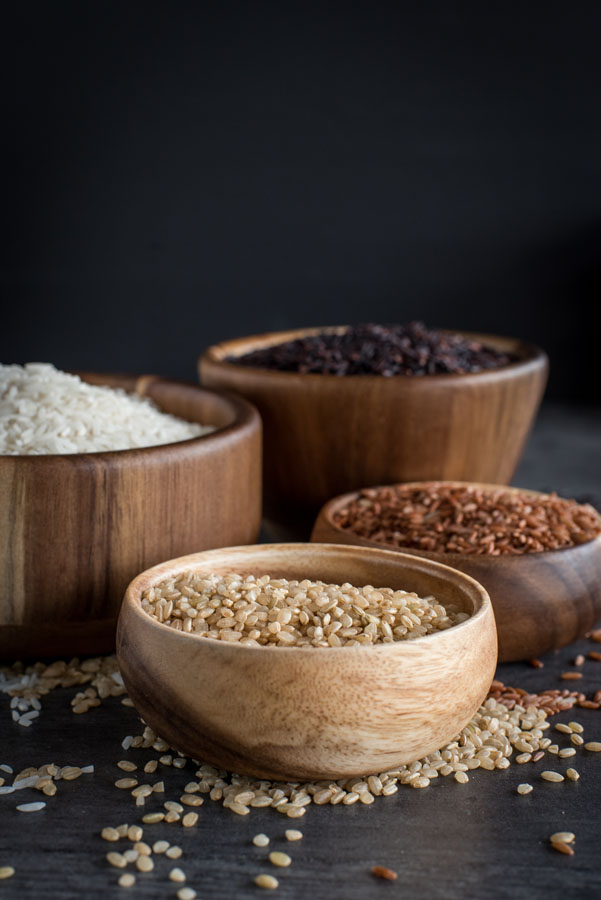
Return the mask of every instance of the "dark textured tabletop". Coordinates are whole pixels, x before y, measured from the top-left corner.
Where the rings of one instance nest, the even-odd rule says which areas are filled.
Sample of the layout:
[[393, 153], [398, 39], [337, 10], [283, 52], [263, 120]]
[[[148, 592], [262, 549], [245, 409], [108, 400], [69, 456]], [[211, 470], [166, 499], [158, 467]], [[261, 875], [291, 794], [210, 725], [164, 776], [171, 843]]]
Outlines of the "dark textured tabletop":
[[[121, 773], [115, 762], [126, 757], [138, 763], [159, 755], [151, 750], [121, 750], [123, 737], [141, 731], [136, 713], [115, 698], [79, 717], [70, 712], [74, 689], [58, 689], [44, 699], [40, 717], [27, 729], [11, 722], [8, 698], [0, 693], [0, 762], [19, 770], [48, 763], [96, 766], [93, 774], [60, 784], [42, 812], [19, 813], [15, 805], [40, 799], [40, 793], [30, 790], [0, 795], [0, 867], [10, 865], [16, 870], [12, 878], [0, 881], [1, 900], [96, 898], [174, 898], [180, 886], [167, 879], [172, 866], [182, 867], [198, 899], [272, 896], [284, 898], [483, 898], [601, 898], [601, 754], [581, 750], [569, 761], [550, 756], [544, 767], [565, 770], [569, 764], [580, 772], [580, 781], [555, 784], [541, 780], [541, 764], [512, 765], [506, 771], [472, 771], [468, 785], [440, 778], [424, 791], [403, 787], [390, 798], [378, 798], [371, 806], [309, 807], [304, 819], [293, 821], [267, 808], [241, 818], [207, 799], [194, 829], [162, 823], [144, 827], [149, 844], [163, 838], [182, 847], [184, 855], [176, 863], [158, 855], [153, 873], [138, 873], [134, 888], [118, 887], [119, 870], [106, 864], [106, 852], [123, 846], [104, 842], [98, 834], [103, 826], [139, 822], [142, 813], [128, 793], [112, 786]], [[542, 413], [515, 480], [518, 485], [555, 490], [568, 496], [587, 495], [601, 502], [601, 418], [598, 413], [546, 408]], [[544, 668], [536, 669], [524, 663], [499, 666], [501, 680], [533, 691], [570, 686], [589, 693], [601, 688], [601, 662], [585, 661], [581, 682], [560, 681], [560, 673], [572, 668], [575, 655], [601, 648], [587, 639], [544, 658]], [[584, 725], [586, 740], [601, 740], [601, 710], [580, 709], [553, 717], [552, 724], [576, 720]], [[185, 769], [161, 768], [167, 799], [177, 799], [196, 769], [190, 762]], [[575, 832], [574, 856], [565, 856], [550, 849], [548, 837], [558, 830]], [[261, 891], [252, 881], [260, 871], [277, 874], [281, 885], [276, 892]], [[275, 869], [265, 859], [270, 849], [286, 850], [294, 860], [288, 869]], [[377, 879], [369, 872], [375, 863], [390, 867], [399, 873], [396, 882]], [[272, 837], [269, 849], [254, 848], [251, 837], [261, 831]], [[295, 844], [284, 841], [285, 828], [300, 828], [305, 837]], [[515, 787], [526, 780], [535, 787], [531, 794], [519, 797]], [[563, 747], [570, 742], [554, 730], [548, 733]]]

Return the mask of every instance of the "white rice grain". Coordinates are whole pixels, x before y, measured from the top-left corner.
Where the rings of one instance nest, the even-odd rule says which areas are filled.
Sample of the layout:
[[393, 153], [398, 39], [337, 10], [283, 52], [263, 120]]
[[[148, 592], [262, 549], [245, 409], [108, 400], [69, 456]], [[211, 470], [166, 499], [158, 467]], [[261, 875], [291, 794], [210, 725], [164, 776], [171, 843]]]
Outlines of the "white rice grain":
[[58, 370], [50, 364], [30, 363], [24, 366], [0, 364], [0, 455], [35, 455], [101, 452], [153, 446], [186, 440], [213, 432], [213, 427], [188, 422], [162, 412], [150, 398], [119, 389], [85, 383], [77, 376]]

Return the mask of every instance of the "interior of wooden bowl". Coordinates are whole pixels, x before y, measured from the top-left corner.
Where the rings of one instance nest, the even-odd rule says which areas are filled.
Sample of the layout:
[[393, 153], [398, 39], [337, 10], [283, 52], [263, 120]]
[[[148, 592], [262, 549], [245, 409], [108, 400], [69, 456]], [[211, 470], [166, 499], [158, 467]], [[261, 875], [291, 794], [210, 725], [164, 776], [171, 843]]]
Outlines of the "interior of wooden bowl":
[[[206, 351], [205, 356], [210, 362], [236, 365], [235, 360], [229, 361], [229, 357], [237, 357], [257, 350], [302, 338], [323, 334], [342, 333], [349, 327], [348, 324], [324, 327], [315, 327], [268, 333], [244, 337], [220, 343], [211, 347]], [[535, 361], [545, 362], [547, 356], [541, 349], [534, 345], [517, 338], [461, 331], [462, 332], [440, 329], [444, 333], [460, 334], [471, 340], [479, 341], [497, 350], [517, 357], [517, 361], [501, 368], [506, 369]], [[443, 375], [424, 375], [420, 379], [436, 379], [450, 377]], [[275, 369], [267, 369], [267, 371], [281, 375], [297, 375], [300, 373], [280, 372]], [[373, 378], [383, 378], [379, 375], [344, 376], [344, 377]], [[468, 377], [474, 377], [482, 373], [464, 373]], [[341, 378], [334, 375], [319, 375], [318, 377]], [[488, 372], [497, 370], [485, 370]]]
[[[167, 562], [145, 572], [132, 582], [128, 594], [139, 607], [143, 591], [163, 580], [189, 571], [219, 574], [264, 575], [291, 580], [311, 579], [340, 584], [349, 583], [357, 587], [369, 585], [413, 592], [423, 597], [433, 596], [444, 605], [453, 605], [470, 616], [470, 621], [483, 616], [490, 603], [488, 595], [482, 586], [469, 576], [436, 562], [418, 557], [387, 550], [351, 547], [340, 544], [316, 544], [270, 544], [212, 550]], [[185, 636], [195, 640], [195, 635]]]
[[146, 396], [153, 400], [162, 411], [191, 422], [214, 426], [217, 430], [229, 427], [244, 418], [247, 408], [245, 401], [187, 383], [150, 375], [130, 375], [102, 373], [77, 372], [83, 381], [92, 384], [120, 388], [128, 392]]

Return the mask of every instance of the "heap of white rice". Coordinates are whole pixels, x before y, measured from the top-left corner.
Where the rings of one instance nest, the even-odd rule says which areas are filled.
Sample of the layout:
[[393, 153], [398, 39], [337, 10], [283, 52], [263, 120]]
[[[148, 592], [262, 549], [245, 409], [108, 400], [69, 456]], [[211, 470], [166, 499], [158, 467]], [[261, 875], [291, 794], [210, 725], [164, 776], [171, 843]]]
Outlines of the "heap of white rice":
[[0, 455], [17, 455], [68, 454], [120, 450], [158, 445], [190, 439], [214, 431], [213, 427], [191, 423], [161, 412], [150, 399], [118, 389], [87, 384], [78, 377], [58, 370], [51, 364], [31, 363], [24, 366], [0, 364]]

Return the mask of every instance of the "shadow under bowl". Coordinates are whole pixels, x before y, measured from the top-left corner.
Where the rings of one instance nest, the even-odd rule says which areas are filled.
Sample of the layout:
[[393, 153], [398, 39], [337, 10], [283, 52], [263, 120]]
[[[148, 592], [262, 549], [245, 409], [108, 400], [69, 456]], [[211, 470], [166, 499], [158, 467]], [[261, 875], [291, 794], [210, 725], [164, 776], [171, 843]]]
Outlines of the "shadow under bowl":
[[[486, 591], [470, 577], [434, 562], [385, 550], [322, 544], [276, 544], [220, 549], [172, 560], [139, 575], [127, 589], [118, 624], [117, 655], [128, 692], [142, 718], [173, 747], [194, 758], [242, 774], [272, 779], [338, 778], [383, 771], [414, 760], [445, 745], [466, 725], [486, 695], [495, 672], [497, 641], [492, 607]], [[197, 573], [256, 575], [391, 587], [434, 596], [443, 603], [454, 603], [471, 617], [447, 630], [413, 640], [350, 648], [254, 647], [187, 634], [162, 624], [141, 609], [142, 592], [163, 580], [191, 570]]]

